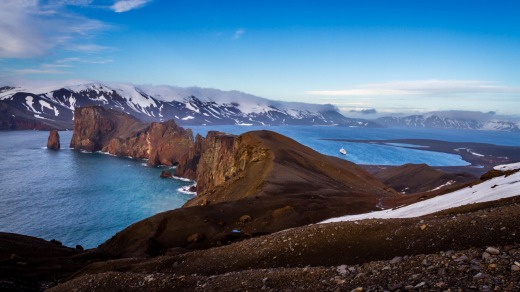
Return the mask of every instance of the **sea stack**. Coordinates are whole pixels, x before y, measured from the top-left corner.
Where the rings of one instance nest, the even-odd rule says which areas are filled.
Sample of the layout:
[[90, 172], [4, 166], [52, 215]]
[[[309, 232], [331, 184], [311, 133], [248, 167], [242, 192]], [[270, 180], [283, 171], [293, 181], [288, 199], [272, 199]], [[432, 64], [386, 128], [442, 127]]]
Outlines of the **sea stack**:
[[49, 134], [47, 145], [47, 148], [53, 150], [59, 150], [60, 148], [60, 141], [59, 134], [57, 130], [51, 130]]

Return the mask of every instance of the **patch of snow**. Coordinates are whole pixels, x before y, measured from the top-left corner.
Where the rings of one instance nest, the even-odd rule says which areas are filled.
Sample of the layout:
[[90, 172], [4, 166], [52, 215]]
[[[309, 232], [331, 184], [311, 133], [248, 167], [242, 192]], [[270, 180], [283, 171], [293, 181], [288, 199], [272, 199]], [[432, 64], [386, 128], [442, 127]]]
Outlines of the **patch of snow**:
[[494, 167], [495, 170], [499, 170], [504, 171], [511, 170], [520, 169], [520, 162], [516, 162], [518, 163], [514, 163], [502, 165], [498, 165]]
[[188, 101], [185, 105], [187, 109], [188, 109], [194, 112], [199, 113], [200, 113], [200, 110], [189, 102]]
[[194, 117], [192, 116], [187, 116], [181, 119], [182, 120], [187, 120], [194, 119]]
[[51, 120], [50, 119], [43, 117], [38, 114], [34, 114], [34, 117], [41, 119], [47, 120]]
[[485, 155], [470, 151], [469, 152], [473, 155], [481, 157], [484, 157]]
[[326, 223], [348, 221], [352, 221], [377, 218], [378, 219], [401, 218], [408, 218], [421, 216], [452, 208], [470, 204], [492, 201], [504, 198], [512, 197], [520, 195], [520, 172], [517, 172], [507, 177], [503, 176], [494, 178], [474, 186], [461, 189], [457, 191], [402, 207], [397, 209], [391, 209], [363, 214], [343, 216], [326, 220], [320, 223]]
[[44, 107], [54, 111], [55, 116], [57, 116], [59, 115], [59, 111], [58, 110], [55, 106], [51, 106], [51, 104], [43, 100], [39, 100], [40, 106], [41, 104], [42, 111], [43, 113], [43, 109]]
[[38, 111], [33, 107], [34, 102], [32, 96], [27, 96], [26, 99], [26, 103], [31, 110], [35, 113], [42, 113]]
[[446, 183], [439, 186], [429, 191], [433, 191], [438, 190], [444, 187], [449, 186], [455, 183], [455, 181], [451, 180], [447, 182]]

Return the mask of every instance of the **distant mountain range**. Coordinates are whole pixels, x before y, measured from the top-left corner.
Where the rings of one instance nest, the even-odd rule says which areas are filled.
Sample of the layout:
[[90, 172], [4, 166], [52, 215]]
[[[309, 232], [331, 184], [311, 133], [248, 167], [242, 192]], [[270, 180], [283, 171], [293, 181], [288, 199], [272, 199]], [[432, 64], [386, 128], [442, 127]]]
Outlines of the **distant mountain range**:
[[182, 126], [200, 125], [334, 125], [348, 127], [410, 127], [489, 130], [520, 131], [518, 124], [501, 121], [483, 121], [442, 117], [435, 115], [419, 115], [404, 117], [386, 117], [373, 120], [346, 118], [332, 105], [313, 104], [275, 101], [236, 91], [223, 91], [215, 89], [194, 87], [185, 88], [170, 86], [138, 86], [122, 83], [81, 82], [57, 83], [49, 85], [25, 85], [0, 87], [0, 130], [49, 129], [72, 129], [74, 112], [76, 107], [95, 105], [128, 113], [146, 122], [173, 119]]
[[336, 125], [352, 127], [380, 127], [380, 125], [368, 120], [346, 118], [338, 112], [334, 106], [288, 102], [274, 101], [236, 91], [222, 91], [214, 89], [173, 87], [167, 86], [136, 86], [124, 84], [82, 83], [71, 85], [30, 87], [26, 86], [16, 87], [6, 86], [0, 88], [0, 129], [43, 129], [48, 128], [71, 129], [73, 124], [73, 114], [76, 107], [95, 105], [128, 113], [146, 122], [174, 119], [179, 124], [184, 126], [195, 125]]
[[494, 130], [501, 131], [520, 132], [519, 123], [495, 120], [486, 120], [486, 121], [474, 119], [446, 117], [436, 114], [429, 113], [429, 114], [405, 116], [406, 117], [383, 117], [375, 120], [376, 123], [390, 127], [413, 128], [425, 128], [448, 129], [479, 130]]

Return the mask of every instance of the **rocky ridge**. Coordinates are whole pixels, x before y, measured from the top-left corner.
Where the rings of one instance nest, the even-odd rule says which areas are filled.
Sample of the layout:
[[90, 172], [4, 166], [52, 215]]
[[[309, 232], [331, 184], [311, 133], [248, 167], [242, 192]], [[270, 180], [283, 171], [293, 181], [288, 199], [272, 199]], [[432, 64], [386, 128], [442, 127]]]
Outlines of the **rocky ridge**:
[[264, 289], [269, 290], [372, 291], [439, 291], [464, 289], [514, 291], [520, 289], [520, 254], [518, 220], [520, 213], [519, 197], [465, 206], [418, 218], [381, 220], [367, 220], [305, 226], [212, 249], [149, 259], [123, 259], [94, 264], [76, 274], [71, 281], [56, 287], [52, 291], [66, 291], [73, 288], [79, 291], [121, 289], [160, 291], [171, 289], [182, 291], [214, 291], [224, 289], [231, 291], [256, 290]]
[[399, 192], [405, 194], [409, 194], [433, 191], [444, 189], [444, 190], [458, 187], [476, 180], [475, 176], [465, 173], [450, 174], [436, 169], [425, 164], [406, 164], [396, 167], [391, 167], [377, 172], [373, 175], [384, 183]]

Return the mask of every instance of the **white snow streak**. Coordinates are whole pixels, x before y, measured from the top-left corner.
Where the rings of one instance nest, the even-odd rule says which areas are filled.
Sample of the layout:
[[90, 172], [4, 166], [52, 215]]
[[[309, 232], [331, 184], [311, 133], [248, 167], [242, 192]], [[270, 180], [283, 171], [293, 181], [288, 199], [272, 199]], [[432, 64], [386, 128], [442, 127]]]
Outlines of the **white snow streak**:
[[520, 162], [516, 162], [516, 163], [502, 165], [498, 165], [493, 168], [496, 170], [506, 171], [509, 170], [520, 169]]
[[326, 220], [320, 223], [325, 223], [347, 221], [352, 221], [375, 218], [379, 219], [402, 218], [408, 218], [421, 216], [452, 208], [469, 204], [492, 201], [504, 198], [512, 197], [520, 195], [520, 172], [515, 173], [506, 177], [505, 176], [497, 177], [474, 186], [465, 188], [460, 190], [430, 199], [396, 209], [392, 209], [362, 214], [339, 217]]
[[42, 113], [38, 111], [33, 107], [34, 102], [33, 101], [33, 97], [31, 96], [27, 96], [26, 99], [26, 103], [30, 108], [33, 112], [38, 113]]

